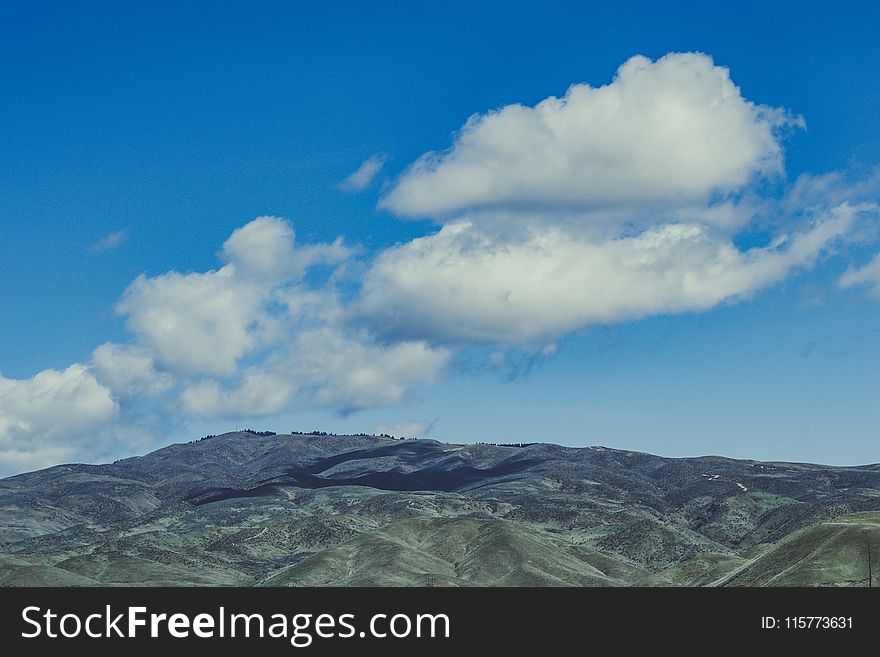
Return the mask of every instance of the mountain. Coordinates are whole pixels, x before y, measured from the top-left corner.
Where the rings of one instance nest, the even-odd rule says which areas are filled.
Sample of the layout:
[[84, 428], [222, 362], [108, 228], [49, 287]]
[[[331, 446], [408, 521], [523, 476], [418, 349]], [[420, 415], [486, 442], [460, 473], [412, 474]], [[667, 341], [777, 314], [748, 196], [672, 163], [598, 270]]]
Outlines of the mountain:
[[236, 432], [176, 445], [107, 465], [64, 465], [0, 480], [0, 585], [401, 585], [542, 586], [867, 585], [868, 560], [879, 556], [880, 466], [843, 467], [736, 460], [712, 456], [674, 459], [601, 447], [569, 448], [547, 443], [518, 446], [446, 444], [431, 440], [396, 440], [388, 437]]

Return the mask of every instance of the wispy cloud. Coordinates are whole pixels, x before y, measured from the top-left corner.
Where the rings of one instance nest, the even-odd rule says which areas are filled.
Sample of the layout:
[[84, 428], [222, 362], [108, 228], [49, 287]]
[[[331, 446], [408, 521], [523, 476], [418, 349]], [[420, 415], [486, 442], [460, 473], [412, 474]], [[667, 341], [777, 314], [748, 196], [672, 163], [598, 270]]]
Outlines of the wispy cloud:
[[431, 421], [425, 420], [411, 420], [402, 422], [390, 427], [383, 425], [377, 429], [377, 433], [382, 434], [388, 434], [395, 437], [402, 438], [424, 438], [430, 436], [437, 424], [438, 418]]
[[346, 192], [359, 192], [366, 188], [374, 179], [381, 170], [387, 160], [386, 156], [377, 154], [364, 161], [358, 169], [337, 185], [339, 189]]
[[856, 286], [867, 286], [872, 296], [880, 299], [880, 253], [877, 253], [869, 263], [860, 268], [851, 268], [844, 273], [840, 278], [838, 282], [840, 287], [845, 288]]
[[89, 251], [96, 252], [101, 252], [113, 250], [120, 246], [127, 238], [128, 234], [128, 230], [120, 230], [118, 231], [112, 232], [88, 247]]

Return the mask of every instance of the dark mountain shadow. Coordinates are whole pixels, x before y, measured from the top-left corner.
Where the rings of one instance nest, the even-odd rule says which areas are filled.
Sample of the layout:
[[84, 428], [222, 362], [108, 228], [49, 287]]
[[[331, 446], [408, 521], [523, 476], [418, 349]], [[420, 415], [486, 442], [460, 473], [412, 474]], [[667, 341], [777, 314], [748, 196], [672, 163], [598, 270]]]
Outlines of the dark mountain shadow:
[[319, 474], [345, 462], [393, 456], [404, 463], [417, 463], [428, 455], [438, 453], [435, 445], [413, 442], [405, 445], [389, 445], [374, 449], [358, 450], [321, 459], [310, 465], [287, 468], [285, 474], [258, 482], [257, 486], [245, 489], [225, 488], [204, 489], [187, 497], [186, 501], [198, 506], [228, 499], [275, 496], [285, 487], [312, 489], [345, 486], [358, 486], [390, 491], [419, 491], [452, 492], [477, 483], [484, 485], [500, 478], [518, 474], [540, 462], [534, 459], [511, 460], [488, 468], [479, 468], [461, 464], [441, 464], [419, 469], [412, 472], [389, 471], [385, 472], [371, 472], [349, 477], [323, 477]]

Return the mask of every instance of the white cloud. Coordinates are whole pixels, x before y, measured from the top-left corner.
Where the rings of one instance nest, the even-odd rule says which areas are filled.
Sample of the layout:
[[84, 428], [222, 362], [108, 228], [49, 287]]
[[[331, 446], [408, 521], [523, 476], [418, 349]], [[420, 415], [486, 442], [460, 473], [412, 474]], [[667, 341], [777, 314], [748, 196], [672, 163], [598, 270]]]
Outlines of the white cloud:
[[507, 240], [467, 222], [449, 223], [436, 234], [384, 251], [366, 275], [359, 311], [377, 332], [394, 339], [420, 339], [492, 344], [545, 342], [588, 325], [613, 323], [657, 314], [704, 310], [728, 300], [739, 299], [781, 280], [797, 268], [810, 266], [833, 242], [848, 233], [858, 213], [873, 208], [842, 205], [801, 232], [777, 239], [770, 247], [739, 251], [729, 238], [700, 224], [660, 224], [633, 236], [594, 240], [559, 226], [533, 224], [528, 236]]
[[333, 288], [314, 289], [303, 285], [295, 285], [277, 291], [272, 297], [276, 309], [283, 309], [275, 319], [275, 340], [260, 361], [223, 381], [212, 379], [198, 381], [186, 389], [181, 397], [185, 410], [200, 417], [266, 415], [297, 407], [322, 407], [347, 412], [400, 402], [413, 386], [433, 381], [442, 374], [451, 354], [445, 348], [433, 348], [422, 340], [387, 344], [379, 343], [365, 330], [346, 326], [347, 312]]
[[856, 286], [867, 286], [871, 295], [880, 300], [880, 253], [877, 253], [869, 263], [860, 268], [850, 268], [839, 280], [839, 285], [844, 288]]
[[782, 110], [757, 105], [743, 98], [724, 67], [715, 66], [711, 58], [699, 53], [670, 54], [654, 62], [638, 55], [623, 64], [610, 84], [597, 88], [582, 83], [571, 86], [563, 98], [549, 97], [534, 107], [510, 105], [486, 114], [472, 116], [459, 131], [449, 152], [426, 154], [413, 164], [381, 202], [381, 206], [401, 215], [438, 217], [485, 208], [591, 211], [580, 218], [594, 221], [603, 215], [598, 211], [628, 209], [625, 220], [631, 220], [634, 209], [680, 207], [737, 191], [755, 177], [782, 173], [784, 156], [776, 134], [781, 127], [802, 123]]
[[128, 230], [119, 230], [111, 233], [89, 246], [89, 250], [94, 252], [109, 251], [114, 249], [121, 245], [127, 238]]
[[805, 173], [798, 176], [784, 200], [783, 207], [789, 212], [796, 212], [803, 208], [825, 208], [846, 202], [853, 203], [875, 203], [880, 197], [880, 166], [872, 169], [855, 173], [847, 171], [835, 171], [817, 175]]
[[140, 344], [166, 369], [185, 375], [229, 376], [235, 373], [240, 360], [255, 349], [267, 346], [280, 339], [278, 314], [270, 310], [273, 301], [287, 288], [298, 283], [308, 268], [320, 264], [336, 265], [350, 257], [353, 251], [339, 241], [296, 248], [294, 231], [286, 221], [275, 217], [260, 217], [233, 232], [223, 245], [221, 256], [227, 264], [215, 271], [183, 274], [173, 271], [154, 277], [139, 276], [126, 290], [115, 310], [126, 317], [126, 326]]
[[417, 420], [409, 420], [394, 425], [390, 427], [383, 425], [376, 430], [376, 434], [387, 434], [399, 438], [427, 438], [437, 421]]
[[170, 374], [158, 371], [153, 359], [145, 349], [130, 345], [123, 345], [107, 342], [95, 349], [92, 354], [92, 361], [95, 367], [94, 372], [98, 380], [112, 391], [115, 397], [130, 398], [141, 396], [155, 396], [164, 392], [174, 385], [174, 379]]
[[[436, 379], [450, 357], [445, 349], [434, 349], [422, 342], [379, 344], [366, 331], [344, 327], [345, 312], [336, 293], [334, 277], [323, 287], [313, 288], [301, 280], [309, 267], [325, 264], [338, 267], [355, 252], [341, 243], [294, 246], [295, 235], [287, 221], [274, 217], [261, 217], [233, 232], [220, 253], [226, 264], [217, 271], [183, 274], [172, 272], [150, 278], [141, 276], [130, 285], [117, 307], [137, 342], [131, 348], [103, 345], [93, 356], [109, 386], [123, 390], [140, 386], [142, 395], [152, 386], [170, 386], [173, 379], [157, 367], [176, 373], [183, 385], [180, 401], [183, 411], [198, 417], [260, 416], [279, 412], [297, 404], [353, 410], [400, 401], [412, 386]], [[123, 358], [129, 361], [123, 378]]]
[[181, 397], [185, 410], [199, 417], [236, 417], [269, 415], [294, 408], [312, 407], [329, 408], [343, 413], [399, 403], [414, 386], [434, 381], [443, 373], [450, 356], [450, 350], [431, 347], [423, 341], [409, 341], [387, 345], [376, 342], [364, 332], [323, 325], [317, 328], [303, 329], [290, 336], [289, 344], [281, 345], [268, 360], [259, 366], [245, 369], [232, 385], [225, 385], [215, 380], [201, 381], [184, 390]]
[[224, 243], [221, 254], [225, 262], [233, 264], [241, 276], [269, 281], [290, 278], [302, 272], [294, 246], [295, 234], [289, 223], [277, 217], [257, 217], [241, 228], [236, 229]]
[[351, 192], [356, 192], [364, 190], [374, 179], [383, 167], [387, 159], [384, 155], [374, 155], [363, 162], [356, 171], [351, 174], [341, 182], [338, 186], [342, 191]]
[[288, 366], [296, 380], [301, 381], [310, 388], [311, 405], [334, 408], [346, 412], [398, 403], [414, 385], [432, 382], [441, 375], [448, 363], [451, 353], [445, 348], [435, 348], [420, 340], [383, 344], [375, 342], [366, 331], [325, 327], [300, 333], [296, 338], [295, 355]]
[[268, 293], [266, 289], [237, 277], [233, 266], [226, 266], [217, 271], [185, 274], [171, 272], [151, 278], [141, 275], [126, 290], [115, 310], [126, 317], [126, 326], [163, 367], [184, 374], [212, 374], [225, 375], [233, 373], [240, 358], [259, 343], [265, 320], [262, 308]]
[[290, 400], [295, 391], [295, 383], [291, 378], [251, 368], [245, 371], [232, 389], [224, 389], [214, 380], [202, 381], [184, 390], [181, 397], [184, 408], [193, 415], [201, 417], [240, 417], [269, 415], [283, 410]]
[[0, 376], [0, 472], [10, 473], [21, 469], [47, 466], [92, 451], [89, 444], [84, 450], [81, 443], [94, 440], [94, 433], [113, 419], [119, 410], [108, 389], [99, 384], [87, 366], [77, 363], [61, 371], [50, 369], [42, 371], [29, 379], [11, 379]]
[[[133, 338], [129, 344], [103, 343], [93, 351], [90, 365], [76, 364], [63, 371], [47, 370], [28, 380], [0, 379], [0, 469], [8, 472], [48, 465], [63, 460], [91, 460], [115, 456], [120, 449], [151, 444], [173, 424], [177, 430], [187, 418], [264, 416], [296, 408], [319, 407], [344, 412], [400, 402], [414, 386], [435, 380], [443, 372], [451, 353], [416, 340], [387, 344], [376, 341], [366, 330], [345, 326], [346, 311], [336, 288], [339, 270], [354, 252], [339, 240], [331, 244], [295, 246], [295, 233], [285, 220], [263, 216], [235, 231], [224, 244], [220, 255], [225, 264], [215, 271], [183, 273], [172, 271], [153, 277], [141, 275], [127, 287], [116, 307]], [[325, 283], [315, 286], [303, 280], [308, 268], [325, 264], [335, 268]]]
[[[443, 224], [439, 232], [381, 252], [364, 276], [361, 297], [352, 314], [385, 338], [496, 345], [517, 344], [533, 349], [586, 326], [633, 320], [656, 314], [700, 311], [745, 298], [810, 265], [841, 238], [856, 239], [852, 225], [860, 212], [876, 212], [875, 204], [852, 205], [846, 201], [876, 200], [877, 175], [858, 183], [841, 174], [798, 179], [781, 200], [762, 196], [758, 183], [784, 174], [781, 129], [804, 124], [784, 109], [762, 106], [745, 99], [725, 69], [700, 53], [677, 53], [656, 61], [636, 56], [622, 65], [611, 83], [598, 88], [574, 84], [562, 99], [551, 97], [532, 107], [513, 105], [469, 118], [446, 153], [427, 153], [404, 172], [379, 205], [403, 216], [429, 216]], [[769, 247], [738, 249], [733, 238], [748, 223], [765, 228], [770, 217], [782, 227]]]
[[302, 247], [295, 247], [295, 233], [287, 221], [278, 217], [259, 217], [240, 228], [236, 229], [224, 243], [221, 254], [225, 262], [231, 264], [239, 278], [267, 283], [274, 283], [298, 280], [309, 267], [322, 264], [333, 265], [340, 263], [351, 257], [353, 251], [343, 244], [341, 238], [330, 244], [309, 245]]

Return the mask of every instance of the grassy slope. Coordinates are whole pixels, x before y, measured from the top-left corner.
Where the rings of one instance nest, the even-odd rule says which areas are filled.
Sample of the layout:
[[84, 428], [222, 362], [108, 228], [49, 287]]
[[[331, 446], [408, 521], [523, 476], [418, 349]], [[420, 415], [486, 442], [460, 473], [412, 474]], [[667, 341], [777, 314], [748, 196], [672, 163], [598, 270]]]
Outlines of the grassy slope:
[[873, 558], [872, 577], [875, 586], [880, 580], [880, 513], [869, 512], [842, 516], [796, 532], [744, 564], [736, 571], [717, 583], [728, 586], [866, 586], [868, 582], [868, 553]]
[[644, 576], [645, 571], [514, 523], [498, 520], [460, 518], [456, 519], [420, 519], [395, 523], [374, 534], [354, 539], [335, 548], [322, 551], [269, 577], [264, 583], [271, 586], [286, 585], [424, 585], [432, 578], [435, 585], [520, 586], [619, 586]]

